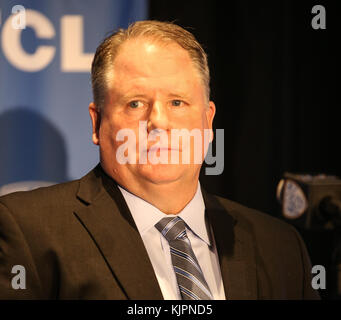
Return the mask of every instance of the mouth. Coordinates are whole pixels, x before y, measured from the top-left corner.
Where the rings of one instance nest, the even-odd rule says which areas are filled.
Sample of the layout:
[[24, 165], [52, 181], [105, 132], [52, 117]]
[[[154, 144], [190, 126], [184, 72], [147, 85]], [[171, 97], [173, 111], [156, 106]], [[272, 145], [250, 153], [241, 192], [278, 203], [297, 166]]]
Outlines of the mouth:
[[159, 152], [164, 151], [168, 151], [168, 152], [173, 150], [176, 151], [180, 151], [179, 149], [168, 147], [155, 147], [154, 146], [147, 148], [147, 150], [145, 151], [150, 152], [154, 152], [161, 151]]

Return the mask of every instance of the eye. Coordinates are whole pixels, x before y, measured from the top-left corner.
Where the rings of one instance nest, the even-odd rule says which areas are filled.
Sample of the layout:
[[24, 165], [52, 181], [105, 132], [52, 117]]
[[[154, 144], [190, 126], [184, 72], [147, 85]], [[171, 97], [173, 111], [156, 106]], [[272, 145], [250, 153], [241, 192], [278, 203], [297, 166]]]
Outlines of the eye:
[[182, 105], [184, 103], [180, 100], [174, 99], [176, 100], [172, 100], [171, 102], [172, 106], [174, 106], [178, 107]]
[[130, 107], [135, 109], [140, 107], [144, 105], [143, 104], [141, 101], [135, 100], [133, 102], [132, 100], [129, 104]]

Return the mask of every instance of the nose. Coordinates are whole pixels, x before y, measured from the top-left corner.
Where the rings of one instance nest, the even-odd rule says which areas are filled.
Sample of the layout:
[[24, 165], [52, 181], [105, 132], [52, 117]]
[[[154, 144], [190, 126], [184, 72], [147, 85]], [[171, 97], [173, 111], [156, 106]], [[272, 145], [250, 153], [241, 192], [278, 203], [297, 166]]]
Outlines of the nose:
[[148, 133], [153, 130], [157, 129], [168, 130], [169, 128], [169, 119], [167, 110], [165, 105], [158, 101], [155, 101], [152, 106], [152, 107], [148, 116], [148, 123], [147, 125]]

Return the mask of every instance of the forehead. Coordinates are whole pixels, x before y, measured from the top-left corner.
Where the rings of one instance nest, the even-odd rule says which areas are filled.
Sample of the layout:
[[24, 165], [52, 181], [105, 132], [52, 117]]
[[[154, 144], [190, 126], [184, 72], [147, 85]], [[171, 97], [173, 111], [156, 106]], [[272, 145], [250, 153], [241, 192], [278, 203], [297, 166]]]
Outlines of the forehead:
[[189, 90], [202, 85], [199, 74], [188, 52], [174, 42], [169, 42], [165, 43], [147, 38], [137, 38], [128, 40], [122, 44], [111, 68], [108, 72], [109, 77], [108, 82], [114, 87], [122, 90], [126, 87], [139, 86], [146, 86], [151, 89], [154, 85], [164, 89], [180, 87], [184, 90]]

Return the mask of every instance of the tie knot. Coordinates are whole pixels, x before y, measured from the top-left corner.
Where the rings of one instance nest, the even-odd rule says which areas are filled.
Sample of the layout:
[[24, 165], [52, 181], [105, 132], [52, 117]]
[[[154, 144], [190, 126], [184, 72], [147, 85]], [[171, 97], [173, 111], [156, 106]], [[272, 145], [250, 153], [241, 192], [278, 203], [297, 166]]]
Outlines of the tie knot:
[[155, 225], [155, 226], [162, 235], [169, 241], [180, 239], [186, 236], [186, 232], [185, 225], [184, 221], [179, 217], [166, 217], [162, 219]]

